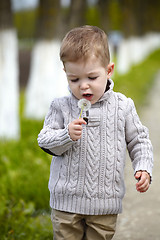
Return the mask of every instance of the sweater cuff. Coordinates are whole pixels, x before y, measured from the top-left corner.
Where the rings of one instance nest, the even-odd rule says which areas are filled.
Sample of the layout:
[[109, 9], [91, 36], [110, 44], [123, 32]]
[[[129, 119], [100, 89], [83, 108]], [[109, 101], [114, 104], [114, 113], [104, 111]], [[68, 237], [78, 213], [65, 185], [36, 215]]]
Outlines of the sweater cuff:
[[60, 155], [62, 154], [70, 148], [73, 144], [74, 143], [70, 137], [68, 131], [68, 127], [65, 128], [60, 130], [57, 134], [57, 136], [53, 135], [53, 137], [51, 133], [47, 134], [44, 138], [44, 135], [40, 136], [43, 138], [41, 140], [39, 137], [39, 145], [41, 148], [48, 149], [54, 155]]

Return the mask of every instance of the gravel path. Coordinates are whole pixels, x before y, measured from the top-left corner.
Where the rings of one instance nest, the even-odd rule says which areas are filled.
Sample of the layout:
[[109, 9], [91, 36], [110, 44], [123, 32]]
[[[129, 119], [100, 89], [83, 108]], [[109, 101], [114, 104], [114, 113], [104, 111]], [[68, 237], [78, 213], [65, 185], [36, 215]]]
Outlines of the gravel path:
[[160, 240], [160, 166], [159, 162], [160, 154], [160, 70], [155, 79], [154, 87], [151, 89], [146, 105], [142, 110], [140, 116], [142, 123], [148, 127], [150, 134], [150, 138], [152, 142], [154, 150], [154, 162], [153, 177], [153, 181], [148, 192], [144, 193], [138, 193], [135, 188], [136, 181], [134, 180], [132, 167], [129, 159], [127, 159], [126, 167], [125, 172], [126, 194], [123, 203], [123, 212], [119, 216], [117, 226], [117, 230], [113, 240]]

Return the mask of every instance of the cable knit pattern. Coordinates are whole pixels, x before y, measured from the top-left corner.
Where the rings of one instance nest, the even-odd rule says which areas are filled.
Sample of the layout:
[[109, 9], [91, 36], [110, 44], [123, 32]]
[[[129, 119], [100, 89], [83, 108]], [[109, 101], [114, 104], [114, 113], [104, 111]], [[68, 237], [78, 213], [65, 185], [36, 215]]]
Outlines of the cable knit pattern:
[[100, 139], [98, 138], [95, 139], [94, 135], [99, 135], [100, 131], [99, 130], [99, 126], [97, 127], [91, 128], [91, 126], [88, 130], [87, 134], [88, 134], [87, 142], [87, 146], [86, 165], [86, 175], [84, 187], [84, 193], [87, 198], [96, 198], [97, 196], [97, 192], [99, 179], [99, 166], [100, 152], [97, 147], [98, 146], [100, 146]]
[[50, 170], [49, 188], [50, 192], [50, 207], [58, 210], [83, 214], [97, 215], [104, 214], [119, 214], [122, 210], [122, 201], [125, 192], [124, 179], [124, 171], [126, 152], [127, 147], [132, 163], [134, 171], [145, 170], [152, 176], [153, 158], [151, 141], [150, 143], [147, 128], [142, 125], [137, 114], [133, 101], [122, 94], [113, 91], [113, 81], [109, 80], [111, 83], [110, 88], [102, 97], [98, 102], [92, 105], [89, 111], [88, 121], [88, 125], [84, 125], [81, 139], [77, 141], [71, 141], [68, 131], [68, 124], [79, 116], [79, 109], [77, 105], [78, 100], [73, 95], [55, 100], [51, 103], [50, 109], [45, 119], [43, 128], [38, 137], [39, 146], [44, 150], [48, 150], [53, 153], [53, 157]]

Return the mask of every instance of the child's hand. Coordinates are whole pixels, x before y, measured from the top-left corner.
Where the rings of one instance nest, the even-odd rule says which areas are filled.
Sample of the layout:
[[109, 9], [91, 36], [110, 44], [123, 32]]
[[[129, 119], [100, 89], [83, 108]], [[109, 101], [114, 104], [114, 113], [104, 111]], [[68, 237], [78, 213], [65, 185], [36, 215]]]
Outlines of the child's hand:
[[136, 184], [136, 187], [137, 191], [142, 192], [146, 192], [148, 190], [150, 183], [150, 175], [145, 171], [137, 171], [135, 175], [135, 177], [138, 181], [139, 180]]
[[82, 126], [80, 125], [85, 124], [86, 126], [86, 121], [82, 118], [78, 119], [77, 119], [70, 123], [68, 126], [70, 138], [74, 141], [75, 141], [81, 138], [82, 130]]

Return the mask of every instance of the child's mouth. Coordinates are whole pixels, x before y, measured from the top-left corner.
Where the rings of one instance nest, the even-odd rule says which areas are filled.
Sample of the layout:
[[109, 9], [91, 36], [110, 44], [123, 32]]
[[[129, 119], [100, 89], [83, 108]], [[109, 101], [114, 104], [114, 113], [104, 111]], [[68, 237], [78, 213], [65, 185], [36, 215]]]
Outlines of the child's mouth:
[[91, 100], [93, 96], [93, 94], [83, 94], [83, 97], [88, 100], [91, 101]]

